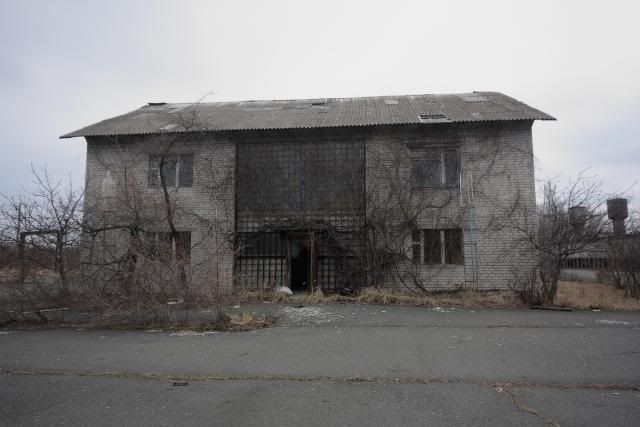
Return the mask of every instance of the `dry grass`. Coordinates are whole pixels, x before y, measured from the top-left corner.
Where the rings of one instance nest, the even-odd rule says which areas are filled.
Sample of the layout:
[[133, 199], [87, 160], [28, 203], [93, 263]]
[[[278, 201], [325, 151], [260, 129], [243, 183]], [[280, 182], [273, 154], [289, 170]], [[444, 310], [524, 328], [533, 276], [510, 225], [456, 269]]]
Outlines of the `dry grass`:
[[236, 294], [234, 300], [237, 304], [254, 303], [259, 301], [276, 302], [289, 302], [303, 304], [324, 304], [347, 303], [393, 305], [436, 306], [471, 308], [509, 308], [520, 307], [521, 305], [515, 296], [509, 293], [491, 292], [480, 292], [469, 290], [457, 290], [449, 292], [436, 292], [423, 295], [402, 293], [388, 289], [371, 287], [364, 289], [356, 296], [347, 296], [336, 294], [325, 294], [319, 291], [308, 294], [298, 294], [291, 297], [277, 296], [271, 291], [243, 291]]
[[555, 304], [560, 306], [581, 309], [592, 309], [596, 308], [610, 310], [640, 310], [640, 300], [626, 296], [624, 291], [611, 284], [591, 283], [587, 282], [565, 281], [560, 281], [555, 300]]
[[[236, 294], [234, 300], [237, 304], [253, 303], [263, 301], [276, 303], [285, 302], [304, 304], [324, 304], [347, 303], [393, 305], [434, 306], [466, 308], [521, 308], [526, 307], [512, 292], [457, 290], [446, 292], [434, 292], [422, 295], [396, 292], [390, 289], [372, 287], [363, 289], [357, 296], [345, 296], [337, 294], [324, 294], [320, 291], [307, 294], [297, 294], [292, 297], [274, 294], [272, 290], [254, 291], [243, 291]], [[609, 310], [640, 310], [640, 301], [625, 295], [624, 291], [607, 284], [565, 281], [561, 281], [555, 301], [555, 305], [579, 309], [590, 309], [597, 308]]]
[[511, 308], [521, 306], [514, 295], [497, 292], [487, 291], [480, 292], [471, 290], [463, 290], [448, 292], [431, 293], [424, 295], [416, 295], [397, 293], [384, 289], [376, 288], [367, 288], [360, 293], [356, 300], [361, 303], [374, 304], [387, 304], [452, 307], [469, 308]]

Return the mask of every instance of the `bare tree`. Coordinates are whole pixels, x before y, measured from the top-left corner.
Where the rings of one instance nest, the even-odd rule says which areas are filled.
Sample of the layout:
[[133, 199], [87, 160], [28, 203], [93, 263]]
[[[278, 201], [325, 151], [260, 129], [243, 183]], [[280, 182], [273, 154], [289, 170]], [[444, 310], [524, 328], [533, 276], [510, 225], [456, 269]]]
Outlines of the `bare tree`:
[[608, 232], [608, 220], [606, 214], [606, 195], [601, 191], [601, 184], [581, 175], [564, 189], [559, 190], [553, 182], [546, 183], [544, 190], [544, 202], [533, 215], [527, 212], [525, 207], [515, 202], [499, 221], [503, 221], [514, 216], [514, 212], [519, 212], [518, 218], [536, 218], [530, 222], [512, 222], [511, 226], [519, 233], [520, 237], [517, 241], [517, 245], [531, 247], [537, 258], [536, 272], [539, 280], [531, 282], [531, 275], [516, 275], [513, 282], [514, 290], [521, 291], [523, 286], [527, 288], [525, 293], [533, 304], [552, 304], [557, 291], [561, 268], [571, 256], [585, 254], [594, 248]]
[[[71, 181], [67, 183], [52, 178], [46, 168], [38, 170], [32, 166], [32, 173], [35, 187], [18, 196], [3, 196], [4, 202], [0, 208], [0, 241], [14, 248], [16, 254], [15, 261], [18, 272], [18, 279], [12, 288], [15, 297], [21, 301], [27, 301], [35, 310], [40, 300], [55, 296], [61, 296], [66, 298], [71, 297], [69, 272], [77, 268], [77, 263], [68, 263], [70, 251], [77, 249], [82, 229], [82, 208], [83, 192], [75, 187]], [[59, 287], [54, 289], [56, 295], [51, 295], [51, 290], [37, 280], [25, 285], [28, 269], [32, 265], [45, 269], [52, 269], [57, 274]]]

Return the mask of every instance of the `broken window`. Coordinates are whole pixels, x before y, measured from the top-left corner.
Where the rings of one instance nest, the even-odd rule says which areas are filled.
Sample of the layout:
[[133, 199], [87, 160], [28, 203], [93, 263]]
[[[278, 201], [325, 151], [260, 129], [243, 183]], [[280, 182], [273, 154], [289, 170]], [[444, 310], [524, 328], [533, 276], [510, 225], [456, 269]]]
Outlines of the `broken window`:
[[423, 260], [424, 264], [464, 264], [463, 247], [463, 235], [461, 229], [422, 229], [414, 232], [412, 236], [413, 261], [420, 262], [419, 256], [421, 248], [423, 251]]
[[453, 149], [435, 148], [428, 148], [416, 150], [411, 153], [411, 184], [412, 188], [430, 188], [451, 187], [458, 183], [458, 157], [457, 150]]
[[[173, 188], [178, 187], [191, 187], [193, 184], [193, 155], [189, 154], [190, 155], [170, 156], [164, 156], [163, 173], [167, 187]], [[163, 156], [155, 155], [149, 156], [149, 187], [159, 187], [161, 182], [160, 177], [160, 164]]]

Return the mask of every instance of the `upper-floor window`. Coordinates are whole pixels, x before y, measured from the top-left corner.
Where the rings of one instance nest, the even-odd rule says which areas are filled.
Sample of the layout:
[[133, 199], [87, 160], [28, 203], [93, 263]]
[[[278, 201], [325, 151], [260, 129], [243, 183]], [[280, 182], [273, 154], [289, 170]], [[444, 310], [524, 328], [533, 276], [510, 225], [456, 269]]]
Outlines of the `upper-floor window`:
[[[167, 187], [191, 187], [193, 184], [193, 154], [183, 155], [165, 156], [163, 171]], [[149, 156], [149, 187], [160, 187], [160, 168], [161, 156], [157, 155]]]
[[463, 245], [463, 235], [461, 229], [422, 229], [413, 231], [412, 240], [412, 257], [415, 263], [434, 264], [464, 264]]
[[448, 148], [435, 147], [412, 150], [411, 155], [411, 188], [437, 188], [450, 187], [457, 184], [459, 172], [457, 150]]

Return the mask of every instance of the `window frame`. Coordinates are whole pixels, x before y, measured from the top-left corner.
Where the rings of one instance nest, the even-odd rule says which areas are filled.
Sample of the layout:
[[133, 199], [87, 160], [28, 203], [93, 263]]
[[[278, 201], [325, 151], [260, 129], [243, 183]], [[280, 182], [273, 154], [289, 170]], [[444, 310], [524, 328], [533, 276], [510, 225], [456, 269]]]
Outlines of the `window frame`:
[[[417, 148], [410, 148], [410, 183], [411, 189], [441, 189], [452, 188], [459, 184], [460, 169], [460, 155], [458, 147], [443, 146], [439, 145], [437, 146], [429, 146]], [[414, 165], [433, 163], [430, 157], [437, 157], [427, 155], [431, 151], [437, 151], [437, 156], [439, 163], [439, 173], [440, 177], [439, 184], [435, 185], [428, 183], [417, 183], [415, 177], [416, 166]], [[455, 164], [455, 177], [452, 182], [448, 182], [448, 174], [447, 159], [447, 153], [454, 152]]]
[[[174, 154], [165, 156], [165, 169], [168, 161], [169, 162], [175, 161], [175, 168], [172, 172], [173, 177], [171, 179], [167, 179], [167, 188], [188, 188], [193, 187], [194, 177], [194, 169], [195, 161], [194, 154], [190, 153], [186, 153], [184, 154]], [[148, 159], [148, 188], [157, 188], [161, 187], [160, 170], [160, 161], [163, 156], [151, 154]], [[182, 173], [188, 158], [190, 162], [190, 180]]]
[[[424, 229], [413, 229], [411, 236], [411, 258], [416, 264], [429, 265], [464, 265], [464, 233], [462, 228], [426, 228]], [[456, 252], [452, 252], [455, 247]], [[419, 235], [419, 241], [416, 239]]]

